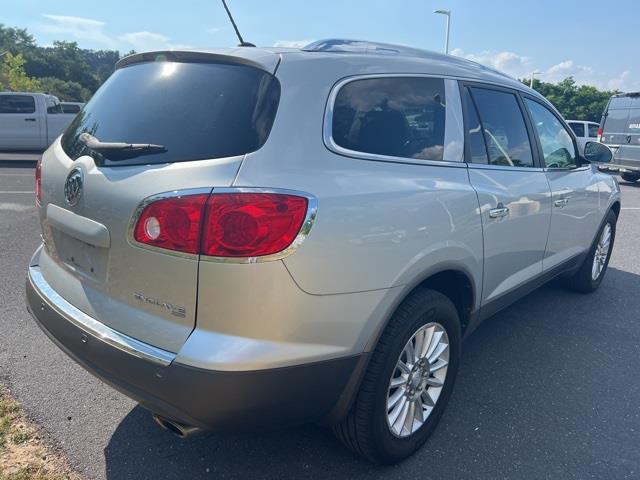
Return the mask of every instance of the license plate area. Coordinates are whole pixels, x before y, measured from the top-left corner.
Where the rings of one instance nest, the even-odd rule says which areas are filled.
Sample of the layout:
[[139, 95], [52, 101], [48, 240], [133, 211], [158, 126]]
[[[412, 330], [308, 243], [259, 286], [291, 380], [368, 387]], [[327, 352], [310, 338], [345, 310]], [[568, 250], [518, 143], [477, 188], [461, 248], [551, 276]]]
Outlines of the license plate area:
[[52, 227], [52, 237], [58, 259], [69, 269], [80, 275], [101, 283], [106, 282], [109, 249], [88, 244]]

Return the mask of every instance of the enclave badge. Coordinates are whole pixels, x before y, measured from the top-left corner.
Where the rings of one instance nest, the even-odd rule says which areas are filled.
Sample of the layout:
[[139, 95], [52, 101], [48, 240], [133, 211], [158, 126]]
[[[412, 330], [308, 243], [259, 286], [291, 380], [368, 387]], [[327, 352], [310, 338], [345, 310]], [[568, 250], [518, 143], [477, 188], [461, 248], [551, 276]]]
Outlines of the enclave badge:
[[83, 184], [83, 174], [81, 168], [74, 168], [68, 175], [64, 187], [64, 193], [66, 202], [71, 206], [73, 206], [77, 204], [82, 194]]

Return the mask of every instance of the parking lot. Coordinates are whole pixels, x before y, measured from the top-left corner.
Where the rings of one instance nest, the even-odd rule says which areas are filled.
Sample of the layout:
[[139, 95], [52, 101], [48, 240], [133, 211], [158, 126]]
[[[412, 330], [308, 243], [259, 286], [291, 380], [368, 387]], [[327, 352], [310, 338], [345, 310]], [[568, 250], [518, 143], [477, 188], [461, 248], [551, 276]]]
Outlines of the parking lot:
[[97, 380], [63, 354], [34, 324], [24, 305], [24, 276], [29, 259], [39, 242], [39, 229], [33, 195], [33, 163], [0, 162], [0, 382], [8, 385], [34, 421], [42, 427], [49, 442], [62, 448], [74, 466], [87, 477], [101, 479], [298, 478], [580, 478], [638, 478], [640, 474], [640, 248], [640, 185], [623, 184], [623, 203], [614, 251], [607, 276], [597, 293], [586, 296], [570, 293], [553, 284], [545, 286], [483, 324], [463, 346], [463, 359], [454, 395], [440, 425], [423, 450], [399, 466], [376, 468], [346, 451], [327, 430], [312, 425], [280, 431], [200, 435], [183, 441], [156, 427], [147, 411]]

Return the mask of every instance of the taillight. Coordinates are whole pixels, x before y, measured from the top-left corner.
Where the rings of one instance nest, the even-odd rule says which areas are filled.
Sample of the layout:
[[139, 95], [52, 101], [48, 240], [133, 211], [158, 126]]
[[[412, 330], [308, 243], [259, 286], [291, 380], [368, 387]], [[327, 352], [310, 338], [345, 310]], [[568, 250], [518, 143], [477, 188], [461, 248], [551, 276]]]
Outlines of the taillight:
[[600, 127], [599, 126], [597, 133], [597, 141], [600, 142], [602, 141], [603, 129]]
[[200, 231], [204, 209], [209, 194], [198, 194], [179, 197], [164, 198], [151, 203], [145, 207], [138, 219], [134, 233], [135, 240], [141, 243], [165, 249], [181, 252], [194, 254], [199, 253], [200, 243]]
[[37, 204], [40, 204], [41, 200], [42, 193], [41, 184], [41, 158], [39, 158], [36, 165], [35, 172], [35, 196]]
[[220, 257], [258, 257], [281, 252], [291, 245], [300, 231], [307, 215], [308, 199], [302, 196], [280, 193], [245, 192], [221, 193], [187, 195], [159, 199], [147, 205], [139, 216], [134, 229], [134, 237], [137, 242], [174, 251]]
[[299, 233], [307, 212], [307, 198], [299, 196], [271, 193], [224, 193], [218, 194], [214, 192], [208, 200], [206, 219], [203, 229], [202, 253], [209, 256], [232, 257], [253, 257], [269, 255], [282, 251], [290, 245]]

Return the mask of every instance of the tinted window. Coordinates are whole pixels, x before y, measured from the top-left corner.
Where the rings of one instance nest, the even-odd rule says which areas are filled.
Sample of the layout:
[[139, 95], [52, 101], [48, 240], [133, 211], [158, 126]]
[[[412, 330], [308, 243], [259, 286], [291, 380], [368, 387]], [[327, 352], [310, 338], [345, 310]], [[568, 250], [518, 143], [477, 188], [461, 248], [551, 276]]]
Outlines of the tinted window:
[[0, 95], [0, 113], [9, 114], [30, 114], [35, 113], [35, 101], [32, 96], [20, 95]]
[[633, 134], [640, 134], [640, 109], [632, 109], [629, 111], [628, 126], [628, 133]]
[[432, 160], [443, 160], [445, 125], [445, 100], [444, 83], [443, 79], [408, 77], [406, 78], [381, 78], [357, 80], [343, 86], [336, 97], [333, 114], [332, 135], [334, 142], [341, 147], [360, 152], [390, 156]]
[[569, 122], [568, 124], [573, 131], [577, 137], [584, 137], [585, 135], [585, 128], [583, 123]]
[[479, 88], [471, 88], [473, 98], [477, 107], [484, 132], [490, 163], [494, 165], [525, 167], [534, 167], [531, 147], [522, 113], [515, 95], [510, 93]]
[[597, 124], [588, 124], [588, 136], [591, 138], [596, 138], [598, 133], [599, 125]]
[[549, 109], [539, 103], [526, 98], [525, 102], [529, 110], [539, 138], [542, 147], [545, 165], [550, 168], [564, 168], [576, 166], [576, 153], [572, 137], [559, 120]]
[[607, 133], [622, 133], [626, 132], [628, 126], [627, 121], [629, 117], [629, 109], [609, 109], [606, 117], [604, 121], [603, 128]]
[[[217, 158], [242, 155], [259, 149], [266, 140], [274, 120], [280, 94], [280, 83], [270, 74], [254, 67], [217, 63], [190, 63], [159, 61], [127, 66], [116, 71], [75, 118], [63, 136], [62, 145], [67, 154], [74, 159], [85, 154], [93, 156], [97, 163], [114, 166], [119, 165], [161, 163]], [[165, 151], [152, 150], [136, 157], [127, 156], [120, 153], [99, 153], [88, 148], [78, 139], [83, 132], [88, 132], [102, 142], [120, 142], [164, 145]]]
[[487, 151], [482, 129], [475, 105], [467, 88], [465, 87], [463, 91], [463, 99], [466, 115], [467, 141], [468, 140], [470, 159], [468, 160], [472, 163], [488, 164]]
[[79, 113], [80, 109], [80, 105], [68, 104], [62, 104], [62, 108], [64, 113]]

